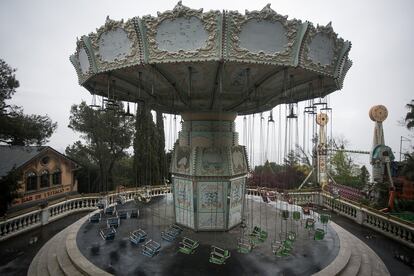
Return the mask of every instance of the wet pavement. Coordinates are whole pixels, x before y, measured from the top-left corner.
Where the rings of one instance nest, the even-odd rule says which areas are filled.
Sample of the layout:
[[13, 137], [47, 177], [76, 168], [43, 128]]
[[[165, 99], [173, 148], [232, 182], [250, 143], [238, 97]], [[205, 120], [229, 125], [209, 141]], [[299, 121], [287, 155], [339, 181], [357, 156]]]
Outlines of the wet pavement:
[[0, 275], [4, 276], [11, 275], [26, 275], [31, 262], [35, 255], [46, 242], [56, 234], [79, 219], [87, 214], [87, 212], [82, 212], [73, 214], [53, 222], [47, 225], [30, 231], [4, 241], [0, 242]]
[[408, 276], [414, 276], [414, 267], [405, 264], [395, 258], [395, 253], [397, 252], [405, 256], [409, 256], [414, 261], [414, 250], [411, 249], [375, 231], [358, 224], [347, 218], [331, 212], [331, 219], [336, 223], [357, 237], [369, 246], [381, 259], [387, 267], [391, 275]]
[[[268, 230], [269, 236], [265, 242], [260, 244], [249, 254], [242, 254], [237, 252], [237, 240], [240, 236], [241, 230], [238, 226], [227, 232], [200, 232], [196, 233], [190, 230], [185, 230], [177, 240], [170, 242], [161, 240], [160, 232], [173, 222], [173, 211], [171, 199], [159, 198], [152, 201], [143, 208], [141, 206], [139, 218], [121, 220], [121, 224], [113, 241], [104, 241], [98, 234], [100, 228], [105, 227], [106, 217], [102, 219], [100, 223], [94, 224], [87, 222], [80, 228], [77, 238], [77, 244], [83, 255], [96, 265], [108, 272], [118, 275], [309, 275], [320, 270], [332, 262], [339, 252], [339, 240], [333, 229], [328, 226], [328, 232], [323, 241], [315, 241], [302, 224], [289, 221], [287, 225], [289, 231], [293, 227], [300, 235], [294, 243], [291, 256], [279, 258], [272, 254], [271, 241], [276, 238], [280, 241], [280, 233], [286, 231], [286, 222], [276, 217], [275, 207], [263, 202], [254, 201], [253, 208], [249, 208], [250, 213], [247, 230], [250, 226], [253, 217], [253, 225], [258, 225]], [[133, 245], [129, 240], [129, 232], [141, 228], [148, 233], [148, 237], [153, 239], [161, 244], [161, 250], [159, 254], [151, 258], [141, 254], [142, 246]], [[209, 262], [210, 250], [212, 244], [231, 251], [231, 256], [224, 265], [217, 265]], [[192, 255], [186, 255], [178, 252], [179, 242], [183, 236], [199, 241], [200, 245]], [[137, 208], [135, 203], [131, 202], [119, 207], [125, 209]], [[277, 206], [292, 211], [292, 205]]]

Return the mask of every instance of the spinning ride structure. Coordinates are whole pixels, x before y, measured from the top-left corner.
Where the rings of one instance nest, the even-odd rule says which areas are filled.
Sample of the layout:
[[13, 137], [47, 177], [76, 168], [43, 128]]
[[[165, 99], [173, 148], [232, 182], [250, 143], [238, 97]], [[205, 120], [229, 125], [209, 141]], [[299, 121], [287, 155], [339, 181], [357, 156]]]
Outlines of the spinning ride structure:
[[244, 15], [236, 11], [207, 11], [190, 9], [179, 2], [174, 9], [152, 16], [135, 17], [126, 21], [117, 21], [107, 18], [105, 24], [94, 32], [83, 36], [77, 41], [76, 52], [69, 58], [76, 70], [80, 84], [95, 97], [100, 96], [107, 102], [123, 101], [144, 103], [145, 108], [167, 113], [183, 115], [182, 129], [175, 144], [171, 165], [176, 223], [198, 231], [219, 230], [228, 230], [241, 222], [246, 180], [249, 169], [245, 147], [239, 144], [234, 120], [236, 116], [264, 112], [280, 104], [294, 104], [300, 101], [325, 96], [342, 88], [344, 78], [352, 63], [348, 57], [352, 43], [339, 38], [330, 25], [315, 27], [312, 23], [288, 18], [277, 13], [267, 5], [260, 11], [246, 11]]

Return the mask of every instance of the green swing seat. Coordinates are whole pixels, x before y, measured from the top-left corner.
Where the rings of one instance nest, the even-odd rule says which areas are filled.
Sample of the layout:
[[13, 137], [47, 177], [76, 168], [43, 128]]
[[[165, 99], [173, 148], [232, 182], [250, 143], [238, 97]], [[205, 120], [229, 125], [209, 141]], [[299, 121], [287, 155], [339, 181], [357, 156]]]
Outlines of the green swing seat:
[[224, 249], [214, 246], [212, 246], [210, 255], [209, 262], [216, 264], [221, 265], [225, 264], [225, 262], [231, 255], [229, 251], [229, 250]]
[[291, 241], [292, 242], [296, 240], [296, 238], [297, 234], [295, 232], [291, 231], [287, 233], [287, 240]]
[[315, 220], [311, 218], [307, 218], [305, 224], [305, 228], [308, 229], [314, 229], [315, 225]]
[[239, 238], [238, 243], [238, 247], [237, 251], [240, 253], [245, 254], [250, 253], [253, 247], [252, 240], [250, 239], [243, 238]]
[[272, 252], [278, 257], [282, 257], [289, 256], [292, 249], [292, 245], [291, 242], [281, 241], [283, 242], [275, 241], [272, 244]]
[[301, 213], [298, 211], [294, 211], [292, 214], [293, 219], [297, 221], [301, 219]]
[[326, 224], [328, 223], [330, 219], [330, 215], [326, 214], [321, 214], [320, 216], [320, 220], [322, 224]]
[[314, 240], [323, 240], [325, 235], [325, 231], [323, 229], [319, 228], [318, 227], [315, 231], [314, 238]]
[[257, 226], [255, 226], [249, 236], [251, 237], [251, 241], [254, 243], [264, 242], [267, 238], [268, 237], [268, 233], [264, 230]]
[[189, 255], [189, 254], [193, 254], [195, 250], [199, 245], [199, 243], [198, 242], [193, 240], [186, 237], [184, 237], [182, 241], [180, 243], [179, 252]]

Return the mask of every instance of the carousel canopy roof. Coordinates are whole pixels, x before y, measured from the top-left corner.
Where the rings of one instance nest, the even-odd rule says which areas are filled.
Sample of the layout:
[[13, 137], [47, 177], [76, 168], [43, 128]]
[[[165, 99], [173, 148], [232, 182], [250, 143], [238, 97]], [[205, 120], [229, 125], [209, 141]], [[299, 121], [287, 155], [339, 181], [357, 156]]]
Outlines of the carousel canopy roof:
[[323, 96], [342, 88], [344, 78], [352, 63], [347, 56], [352, 44], [342, 39], [334, 32], [330, 23], [326, 26], [315, 26], [311, 23], [294, 19], [290, 20], [271, 9], [269, 4], [260, 11], [246, 11], [244, 15], [236, 11], [207, 11], [191, 9], [182, 5], [180, 1], [173, 10], [160, 13], [156, 16], [135, 17], [126, 21], [115, 21], [108, 18], [103, 26], [93, 32], [78, 39], [76, 51], [70, 58], [78, 74], [79, 83], [91, 93], [113, 99], [134, 102], [146, 102], [151, 108], [168, 113], [176, 113], [200, 111], [226, 111], [247, 114], [266, 111], [281, 103], [291, 103]]

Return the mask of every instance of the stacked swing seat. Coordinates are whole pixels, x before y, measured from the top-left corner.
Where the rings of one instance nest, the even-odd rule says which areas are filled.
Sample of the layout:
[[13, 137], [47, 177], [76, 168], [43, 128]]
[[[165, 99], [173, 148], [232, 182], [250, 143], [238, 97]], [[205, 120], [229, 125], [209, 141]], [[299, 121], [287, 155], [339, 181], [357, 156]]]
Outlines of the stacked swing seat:
[[318, 228], [315, 230], [314, 239], [315, 240], [323, 240], [325, 236], [325, 232], [324, 229]]
[[147, 233], [143, 230], [141, 229], [139, 229], [132, 232], [131, 233], [129, 238], [131, 242], [137, 245], [142, 242], [145, 241], [146, 237], [147, 237]]
[[122, 205], [126, 202], [126, 200], [125, 196], [121, 195], [117, 197], [116, 202], [117, 204]]
[[150, 240], [146, 242], [143, 246], [142, 254], [149, 257], [152, 257], [159, 253], [159, 252], [161, 249], [161, 245], [157, 242], [151, 239]]
[[116, 217], [112, 217], [107, 219], [107, 225], [108, 229], [109, 227], [113, 227], [115, 228], [119, 227], [120, 223], [120, 219], [117, 215]]
[[268, 233], [264, 230], [257, 226], [255, 226], [249, 236], [250, 236], [253, 243], [256, 243], [263, 242], [267, 239], [268, 235]]
[[116, 231], [115, 228], [111, 227], [107, 228], [104, 228], [100, 229], [99, 233], [103, 240], [114, 240]]
[[131, 210], [130, 214], [130, 218], [138, 218], [139, 214], [139, 210], [138, 209], [136, 210]]
[[272, 244], [272, 250], [275, 255], [279, 257], [289, 256], [293, 247], [293, 244], [296, 239], [296, 233], [292, 231], [291, 231], [287, 233], [286, 234], [286, 239], [282, 241], [273, 241]]
[[311, 218], [307, 218], [305, 222], [305, 228], [308, 229], [314, 229], [315, 225], [315, 220]]
[[115, 211], [115, 207], [114, 206], [110, 206], [105, 209], [105, 214], [109, 215], [113, 215]]
[[179, 252], [186, 254], [193, 254], [195, 250], [199, 245], [199, 243], [198, 242], [193, 240], [186, 237], [184, 237], [182, 241], [180, 243]]
[[242, 237], [238, 239], [238, 247], [237, 251], [240, 253], [245, 254], [250, 253], [253, 248], [253, 245], [250, 238]]
[[94, 223], [99, 223], [101, 219], [101, 213], [99, 212], [97, 213], [96, 213], [90, 216], [89, 218], [89, 222]]
[[174, 240], [180, 235], [183, 230], [182, 228], [175, 224], [173, 224], [169, 226], [169, 228], [164, 231], [161, 232], [161, 237], [162, 239], [170, 242]]
[[225, 264], [225, 262], [231, 255], [229, 251], [212, 245], [210, 255], [209, 262], [220, 265]]
[[104, 202], [100, 201], [99, 201], [96, 206], [100, 209], [104, 209], [105, 207], [105, 206]]
[[121, 211], [116, 211], [116, 215], [121, 219], [127, 219], [127, 213], [128, 215], [127, 211], [123, 210], [119, 210]]

